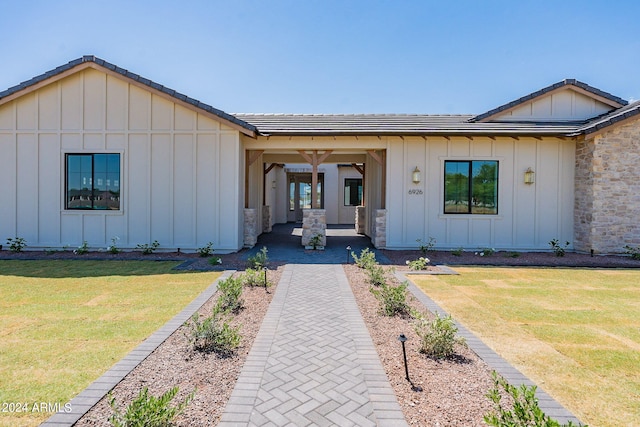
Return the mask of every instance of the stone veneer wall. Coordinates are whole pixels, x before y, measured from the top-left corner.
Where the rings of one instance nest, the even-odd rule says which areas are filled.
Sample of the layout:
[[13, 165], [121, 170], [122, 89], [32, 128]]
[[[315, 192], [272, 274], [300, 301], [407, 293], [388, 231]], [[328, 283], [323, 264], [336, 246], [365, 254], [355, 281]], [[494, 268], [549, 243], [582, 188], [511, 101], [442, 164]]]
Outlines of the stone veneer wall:
[[326, 209], [303, 209], [302, 238], [300, 243], [304, 246], [309, 246], [312, 238], [317, 235], [320, 235], [320, 246], [326, 246]]
[[257, 242], [258, 233], [257, 214], [257, 209], [245, 208], [244, 211], [244, 247], [253, 247]]
[[372, 242], [375, 248], [381, 249], [386, 247], [386, 219], [387, 211], [384, 209], [379, 209], [375, 211], [375, 221], [373, 233]]
[[355, 232], [358, 234], [366, 234], [366, 206], [356, 206], [355, 215]]
[[635, 247], [640, 245], [640, 119], [613, 128], [603, 133], [578, 142], [576, 152], [574, 232], [574, 248], [581, 252], [588, 252], [593, 249], [596, 254], [624, 252], [624, 245], [630, 245]]
[[271, 207], [268, 205], [263, 205], [262, 208], [262, 232], [264, 233], [268, 233], [272, 231], [271, 218]]

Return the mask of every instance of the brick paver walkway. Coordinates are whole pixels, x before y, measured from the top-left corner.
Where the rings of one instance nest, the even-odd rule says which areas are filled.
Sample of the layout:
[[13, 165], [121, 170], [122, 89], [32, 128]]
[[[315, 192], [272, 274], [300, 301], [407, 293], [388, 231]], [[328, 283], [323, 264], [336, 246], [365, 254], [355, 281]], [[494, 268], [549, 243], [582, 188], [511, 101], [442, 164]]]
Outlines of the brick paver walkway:
[[326, 426], [330, 425], [349, 426], [407, 426], [402, 413], [380, 362], [341, 265], [317, 264], [313, 265], [287, 264], [274, 297], [220, 422], [219, 426]]

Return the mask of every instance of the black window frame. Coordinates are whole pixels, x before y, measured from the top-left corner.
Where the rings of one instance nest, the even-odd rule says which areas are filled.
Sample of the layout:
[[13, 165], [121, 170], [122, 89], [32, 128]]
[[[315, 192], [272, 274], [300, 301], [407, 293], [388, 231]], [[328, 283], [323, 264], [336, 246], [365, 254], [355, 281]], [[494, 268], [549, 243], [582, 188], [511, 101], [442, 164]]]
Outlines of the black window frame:
[[[499, 175], [500, 163], [498, 160], [486, 159], [484, 160], [445, 160], [444, 165], [444, 175], [443, 214], [450, 215], [499, 215]], [[477, 205], [481, 202], [473, 202], [478, 199], [474, 194], [474, 163], [495, 163], [495, 169], [494, 200], [495, 207], [493, 212], [482, 212], [478, 210], [482, 209]], [[456, 204], [456, 211], [447, 211], [447, 165], [452, 163], [463, 164], [468, 164], [467, 173], [467, 211], [458, 211], [460, 205]]]
[[[122, 208], [121, 204], [122, 196], [121, 184], [122, 158], [121, 153], [65, 153], [65, 187], [64, 191], [65, 203], [65, 210], [102, 211], [120, 211]], [[84, 171], [85, 178], [89, 175], [89, 186], [81, 188], [70, 188], [71, 183], [70, 174], [77, 174], [82, 177], [82, 166], [80, 166], [79, 172], [73, 172], [70, 163], [75, 158], [89, 158], [90, 164], [90, 169], [89, 173]], [[104, 170], [100, 171], [96, 171], [96, 156], [104, 156], [104, 159], [97, 159], [101, 162], [105, 162]], [[117, 171], [110, 170], [110, 163], [115, 162], [108, 156], [117, 156]], [[74, 196], [85, 202], [73, 207]], [[98, 188], [100, 179], [105, 179], [104, 189]], [[111, 182], [117, 176], [117, 185], [106, 184]], [[102, 197], [105, 193], [109, 193], [109, 200]], [[109, 187], [117, 188], [117, 191], [113, 191]], [[96, 175], [103, 175], [97, 179]]]
[[[344, 183], [343, 206], [348, 207], [359, 206], [362, 204], [363, 192], [363, 178], [344, 178]], [[347, 182], [355, 182], [356, 184], [355, 186], [357, 195], [357, 199], [359, 199], [359, 203], [355, 204], [351, 203], [346, 205], [347, 187]], [[351, 187], [353, 186], [349, 186], [350, 190], [349, 193], [350, 197], [352, 193]]]

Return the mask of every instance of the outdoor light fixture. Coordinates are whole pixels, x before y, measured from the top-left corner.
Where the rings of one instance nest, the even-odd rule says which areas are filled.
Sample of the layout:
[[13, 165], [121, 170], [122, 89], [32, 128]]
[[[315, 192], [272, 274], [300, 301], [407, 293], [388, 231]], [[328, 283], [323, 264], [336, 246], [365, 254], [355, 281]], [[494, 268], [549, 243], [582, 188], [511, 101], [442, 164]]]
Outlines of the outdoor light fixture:
[[264, 277], [264, 283], [265, 291], [268, 292], [267, 289], [268, 284], [267, 277], [267, 272], [268, 268], [265, 266], [263, 267]]
[[398, 338], [398, 340], [402, 343], [403, 355], [404, 359], [405, 373], [407, 381], [411, 382], [409, 375], [407, 361], [405, 343], [407, 341], [407, 337], [403, 334], [401, 334]]
[[412, 173], [412, 179], [413, 183], [417, 184], [420, 183], [421, 179], [421, 173], [417, 166], [416, 166]]
[[533, 184], [535, 181], [535, 172], [529, 167], [524, 173], [524, 183], [527, 184]]
[[346, 263], [348, 264], [350, 263], [349, 258], [350, 260], [350, 253], [351, 249], [352, 249], [350, 245], [346, 247], [347, 254]]

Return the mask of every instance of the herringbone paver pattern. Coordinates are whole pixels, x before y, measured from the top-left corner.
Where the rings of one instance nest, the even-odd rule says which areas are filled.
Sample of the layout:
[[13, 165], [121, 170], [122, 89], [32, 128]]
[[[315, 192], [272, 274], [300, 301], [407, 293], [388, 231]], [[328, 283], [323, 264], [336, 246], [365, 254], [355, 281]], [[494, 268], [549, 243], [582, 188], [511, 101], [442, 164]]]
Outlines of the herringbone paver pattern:
[[285, 269], [271, 305], [222, 417], [219, 426], [407, 426], [392, 389], [387, 379], [343, 271], [340, 265], [312, 265], [288, 264]]

